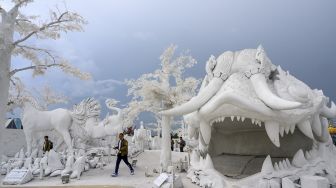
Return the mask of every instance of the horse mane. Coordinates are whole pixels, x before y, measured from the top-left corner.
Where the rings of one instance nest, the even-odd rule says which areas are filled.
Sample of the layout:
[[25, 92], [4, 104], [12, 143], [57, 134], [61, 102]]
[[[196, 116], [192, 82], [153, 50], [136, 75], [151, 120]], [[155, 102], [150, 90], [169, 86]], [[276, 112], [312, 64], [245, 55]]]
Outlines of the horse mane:
[[99, 117], [101, 109], [101, 107], [99, 103], [96, 99], [90, 97], [83, 100], [80, 103], [73, 106], [73, 110], [70, 112], [72, 116], [73, 120], [72, 126], [70, 128], [70, 133], [71, 135], [75, 140], [80, 139], [85, 142], [86, 141], [90, 139], [89, 133], [84, 129], [87, 120], [90, 118], [95, 117]]
[[93, 98], [90, 97], [81, 101], [78, 105], [74, 105], [71, 113], [75, 122], [80, 125], [85, 125], [87, 119], [94, 117], [99, 117], [101, 111], [101, 107], [98, 101]]

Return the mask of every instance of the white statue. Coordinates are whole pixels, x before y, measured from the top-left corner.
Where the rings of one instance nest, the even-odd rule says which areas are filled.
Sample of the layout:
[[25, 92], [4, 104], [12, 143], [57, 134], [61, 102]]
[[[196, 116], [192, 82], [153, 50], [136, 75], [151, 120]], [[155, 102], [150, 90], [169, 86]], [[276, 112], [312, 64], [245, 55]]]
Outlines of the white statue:
[[[298, 180], [305, 175], [321, 176], [327, 178], [330, 184], [336, 184], [336, 149], [328, 132], [328, 120], [336, 117], [336, 106], [332, 101], [331, 108], [327, 106], [329, 99], [319, 90], [313, 90], [307, 85], [279, 67], [272, 64], [263, 48], [260, 46], [256, 49], [247, 49], [235, 52], [229, 51], [223, 53], [216, 59], [210, 58], [206, 68], [207, 72], [199, 92], [196, 96], [186, 103], [160, 113], [167, 116], [178, 115], [185, 115], [186, 122], [189, 126], [189, 136], [198, 137], [199, 145], [192, 154], [191, 169], [188, 175], [193, 181], [201, 186], [220, 188], [227, 187], [281, 187]], [[263, 164], [259, 160], [264, 160]]]
[[68, 148], [70, 154], [73, 153], [73, 149], [72, 140], [76, 137], [88, 139], [97, 138], [102, 138], [106, 136], [114, 136], [121, 132], [123, 127], [121, 109], [112, 106], [110, 99], [106, 101], [107, 106], [112, 110], [118, 111], [116, 115], [107, 116], [103, 121], [99, 122], [100, 108], [100, 103], [92, 98], [89, 98], [82, 101], [79, 105], [75, 105], [73, 111], [59, 108], [51, 111], [46, 111], [38, 110], [36, 105], [34, 105], [36, 101], [32, 100], [24, 103], [24, 109], [22, 121], [24, 126], [24, 131], [27, 143], [27, 153], [29, 157], [32, 150], [33, 140], [37, 132], [54, 130], [61, 135]]
[[34, 162], [32, 166], [32, 171], [33, 175], [36, 175], [40, 173], [40, 164], [41, 158], [35, 158]]
[[41, 157], [39, 168], [40, 166], [39, 174], [40, 172], [40, 179], [41, 179], [45, 176], [49, 175], [50, 174], [45, 174], [45, 170], [47, 169], [48, 162], [48, 158], [46, 154], [42, 159]]
[[140, 128], [135, 130], [134, 131], [134, 136], [135, 140], [134, 141], [136, 145], [138, 145], [140, 150], [143, 151], [144, 151], [144, 150], [148, 143], [149, 137], [148, 132], [144, 127], [142, 120], [140, 123]]
[[80, 179], [81, 174], [84, 170], [85, 168], [85, 164], [87, 160], [88, 159], [84, 156], [82, 156], [78, 158], [75, 162], [73, 166], [73, 170], [70, 176], [70, 178], [75, 178]]
[[[33, 104], [30, 102], [24, 102], [22, 122], [24, 126], [23, 130], [25, 134], [27, 145], [27, 153], [30, 157], [32, 149], [33, 139], [35, 137], [36, 133], [42, 131], [55, 130], [62, 136], [64, 141], [68, 147], [69, 150], [72, 151], [71, 138], [69, 131], [71, 125], [73, 121], [70, 111], [63, 109], [57, 109], [50, 111], [43, 111], [36, 109], [37, 105]], [[35, 102], [34, 99], [30, 101]]]
[[151, 149], [153, 150], [157, 150], [161, 149], [161, 145], [162, 139], [158, 136], [156, 136], [152, 138], [151, 145]]
[[98, 101], [91, 98], [87, 98], [89, 99], [83, 100], [79, 105], [75, 105], [73, 114], [76, 118], [76, 120], [80, 122], [85, 131], [87, 136], [91, 138], [102, 138], [108, 136], [115, 136], [123, 131], [122, 110], [118, 108], [113, 106], [114, 105], [113, 100], [109, 99], [106, 100], [106, 106], [113, 111], [115, 111], [118, 113], [115, 115], [107, 115], [103, 121], [99, 121], [99, 116], [101, 107]]
[[68, 174], [70, 174], [72, 171], [74, 163], [75, 160], [74, 155], [70, 155], [67, 159], [66, 163], [65, 168], [62, 172], [61, 174], [63, 175]]
[[60, 155], [53, 150], [51, 150], [45, 154], [47, 154], [47, 166], [45, 170], [45, 174], [48, 175], [58, 170], [62, 170], [64, 169], [64, 165], [61, 163], [61, 159]]

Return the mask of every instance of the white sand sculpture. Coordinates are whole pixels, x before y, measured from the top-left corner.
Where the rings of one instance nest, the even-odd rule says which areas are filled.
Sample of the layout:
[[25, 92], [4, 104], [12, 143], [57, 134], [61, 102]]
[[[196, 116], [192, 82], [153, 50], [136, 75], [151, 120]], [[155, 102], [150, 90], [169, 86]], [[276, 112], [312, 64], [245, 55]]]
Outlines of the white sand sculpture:
[[144, 149], [149, 149], [149, 142], [151, 138], [151, 136], [149, 130], [145, 129], [142, 120], [140, 123], [140, 128], [134, 130], [134, 140], [135, 144], [139, 147], [140, 151], [144, 151]]
[[75, 178], [80, 179], [80, 177], [82, 173], [85, 169], [85, 163], [87, 162], [87, 158], [84, 156], [82, 156], [78, 158], [73, 165], [73, 171], [71, 175], [70, 174], [70, 178]]
[[100, 105], [98, 101], [91, 98], [82, 101], [79, 105], [75, 105], [72, 114], [74, 118], [78, 123], [85, 130], [84, 134], [90, 138], [102, 138], [108, 136], [115, 136], [119, 133], [123, 131], [122, 110], [113, 106], [115, 104], [114, 100], [108, 99], [106, 101], [106, 106], [113, 111], [115, 111], [118, 113], [115, 115], [107, 115], [103, 121], [99, 121], [99, 116], [101, 109]]
[[70, 174], [72, 171], [75, 160], [74, 155], [70, 155], [67, 159], [65, 166], [65, 168], [62, 172], [61, 174], [63, 175], [66, 174]]
[[[50, 150], [47, 154], [47, 166], [45, 170], [45, 174], [50, 175], [48, 174], [54, 173], [53, 175], [51, 176], [55, 176], [60, 174], [61, 173], [57, 170], [63, 170], [64, 168], [64, 166], [61, 161], [61, 156], [53, 150]], [[58, 173], [55, 173], [53, 172], [58, 171]]]
[[39, 173], [40, 171], [40, 164], [41, 158], [35, 158], [33, 163], [31, 171], [32, 171], [33, 175], [35, 175]]
[[328, 108], [329, 99], [325, 96], [321, 90], [312, 89], [304, 83], [271, 62], [263, 48], [260, 46], [256, 49], [246, 49], [234, 52], [230, 51], [225, 52], [216, 59], [212, 55], [206, 66], [207, 74], [204, 79], [198, 95], [186, 103], [161, 113], [167, 116], [190, 114], [185, 118], [189, 120], [189, 135], [198, 137], [198, 148], [194, 150], [191, 159], [191, 169], [188, 175], [194, 183], [204, 186], [220, 188], [225, 187], [278, 187], [291, 185], [295, 188], [294, 183], [299, 183], [299, 179], [305, 175], [325, 176], [331, 185], [336, 183], [336, 149], [328, 132], [328, 119], [336, 118], [336, 105], [332, 102]]
[[154, 136], [151, 140], [151, 149], [153, 150], [157, 150], [161, 149], [161, 145], [162, 139], [158, 136]]
[[38, 132], [51, 130], [55, 130], [61, 135], [69, 150], [69, 152], [73, 150], [71, 143], [71, 138], [69, 130], [71, 126], [73, 121], [72, 116], [69, 110], [59, 108], [55, 110], [49, 111], [42, 111], [37, 109], [37, 105], [35, 104], [35, 100], [30, 100], [31, 102], [24, 102], [23, 113], [22, 123], [24, 126], [24, 131], [26, 139], [27, 145], [27, 155], [30, 156], [32, 151], [33, 139], [36, 133]]
[[[25, 135], [27, 142], [27, 159], [22, 149], [16, 154], [14, 158], [1, 160], [0, 169], [1, 174], [6, 174], [13, 169], [18, 169], [23, 168], [31, 170], [34, 175], [40, 174], [40, 177], [47, 176], [55, 176], [63, 174], [70, 174], [70, 176], [79, 178], [82, 172], [90, 168], [88, 154], [84, 151], [91, 148], [78, 148], [72, 146], [76, 140], [85, 141], [92, 139], [103, 138], [107, 136], [116, 136], [123, 131], [122, 110], [115, 107], [116, 101], [112, 99], [105, 100], [107, 107], [113, 111], [117, 111], [117, 114], [107, 115], [103, 121], [99, 121], [100, 110], [100, 106], [98, 102], [92, 98], [84, 99], [80, 104], [74, 106], [74, 110], [70, 111], [65, 109], [58, 109], [50, 111], [46, 111], [38, 110], [36, 101], [32, 99], [24, 103], [23, 122]], [[49, 152], [42, 158], [38, 158], [38, 148], [32, 149], [34, 141], [36, 142], [36, 133], [53, 130], [60, 134], [67, 146], [68, 152], [58, 153], [53, 150]], [[97, 158], [91, 162], [94, 168], [102, 168], [106, 163]], [[101, 148], [99, 151], [107, 148]], [[53, 148], [57, 149], [57, 146]]]
[[[102, 138], [106, 136], [114, 136], [121, 132], [123, 128], [121, 109], [114, 107], [110, 104], [110, 100], [106, 101], [107, 106], [112, 110], [118, 111], [116, 115], [107, 116], [103, 121], [99, 122], [100, 108], [100, 103], [92, 98], [89, 98], [82, 101], [79, 105], [75, 105], [73, 111], [61, 108], [50, 111], [42, 111], [37, 109], [36, 105], [34, 105], [34, 99], [32, 103], [28, 102], [25, 103], [22, 121], [24, 126], [24, 131], [27, 143], [27, 153], [29, 157], [32, 151], [33, 139], [36, 133], [46, 131], [54, 130], [61, 135], [68, 148], [69, 153], [73, 153], [72, 139], [77, 138], [91, 139], [92, 138]], [[56, 145], [54, 149], [58, 149]]]

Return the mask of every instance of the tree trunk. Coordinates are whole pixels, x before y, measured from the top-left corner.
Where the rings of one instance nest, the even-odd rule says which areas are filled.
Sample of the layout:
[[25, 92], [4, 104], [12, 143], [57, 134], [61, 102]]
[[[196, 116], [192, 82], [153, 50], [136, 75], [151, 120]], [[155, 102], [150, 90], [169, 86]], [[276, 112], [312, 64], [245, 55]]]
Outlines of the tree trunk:
[[3, 50], [0, 50], [0, 129], [1, 129], [5, 128], [5, 124], [7, 108], [8, 99], [8, 95], [10, 83], [9, 74], [9, 66], [8, 62], [10, 62], [10, 55], [4, 54]]
[[0, 25], [0, 129], [4, 129], [5, 125], [6, 116], [8, 99], [10, 82], [10, 75], [11, 57], [12, 51], [14, 47], [13, 46], [14, 26], [16, 17], [18, 12], [17, 8], [13, 9], [7, 13], [2, 13], [1, 18], [2, 16], [2, 19]]
[[170, 116], [163, 116], [162, 119], [161, 123], [162, 129], [162, 144], [160, 162], [162, 167], [164, 171], [166, 171], [168, 166], [171, 165], [171, 126], [170, 124], [171, 118]]

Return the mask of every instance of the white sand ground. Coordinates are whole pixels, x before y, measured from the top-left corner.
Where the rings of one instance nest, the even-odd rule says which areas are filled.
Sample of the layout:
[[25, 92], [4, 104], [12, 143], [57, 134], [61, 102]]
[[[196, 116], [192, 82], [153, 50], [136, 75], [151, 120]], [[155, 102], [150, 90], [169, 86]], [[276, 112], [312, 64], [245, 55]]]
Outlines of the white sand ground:
[[[152, 183], [159, 174], [155, 174], [154, 177], [145, 177], [145, 168], [148, 167], [149, 169], [158, 168], [160, 159], [160, 151], [147, 150], [135, 158], [138, 160], [137, 165], [135, 168], [135, 175], [131, 176], [129, 170], [123, 162], [121, 162], [118, 177], [110, 177], [111, 174], [114, 169], [116, 156], [111, 157], [112, 162], [106, 166], [102, 169], [91, 169], [88, 171], [83, 173], [80, 180], [75, 179], [71, 179], [68, 184], [62, 184], [60, 177], [46, 177], [41, 181], [37, 176], [31, 181], [26, 184], [18, 186], [7, 186], [1, 184], [0, 187], [45, 187], [54, 186], [77, 187], [104, 187], [108, 188], [123, 187], [148, 188], [155, 187]], [[183, 181], [184, 187], [189, 188], [195, 188], [199, 187], [190, 182], [190, 180], [185, 177], [186, 173], [179, 174], [183, 177]], [[180, 157], [184, 157], [187, 153], [173, 152], [173, 161], [177, 161]], [[0, 182], [4, 178], [4, 176], [0, 176]]]

